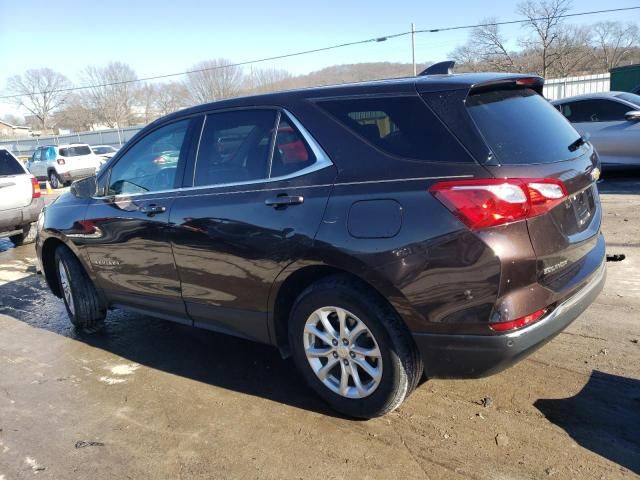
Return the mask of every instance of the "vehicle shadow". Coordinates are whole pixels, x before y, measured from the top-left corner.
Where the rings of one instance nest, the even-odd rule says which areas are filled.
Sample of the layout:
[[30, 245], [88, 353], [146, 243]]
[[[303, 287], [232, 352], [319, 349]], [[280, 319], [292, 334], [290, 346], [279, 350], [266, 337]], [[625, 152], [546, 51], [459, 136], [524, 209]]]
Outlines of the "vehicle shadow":
[[328, 408], [304, 383], [290, 360], [283, 360], [277, 349], [245, 340], [121, 310], [109, 311], [104, 330], [91, 335], [78, 331], [70, 325], [62, 301], [53, 296], [44, 285], [44, 280], [38, 275], [32, 275], [0, 286], [0, 314], [4, 314], [37, 328], [41, 328], [109, 352], [135, 363], [207, 384], [289, 405], [298, 408], [340, 418], [345, 418]]
[[600, 194], [640, 194], [640, 168], [614, 168], [608, 167], [603, 171], [602, 178], [598, 183], [598, 190]]
[[534, 404], [545, 416], [549, 420], [565, 430], [578, 444], [602, 456], [635, 473], [640, 474], [640, 435], [638, 431], [640, 424], [640, 380], [632, 379], [597, 371], [593, 371], [586, 385], [576, 396], [564, 399], [539, 399]]

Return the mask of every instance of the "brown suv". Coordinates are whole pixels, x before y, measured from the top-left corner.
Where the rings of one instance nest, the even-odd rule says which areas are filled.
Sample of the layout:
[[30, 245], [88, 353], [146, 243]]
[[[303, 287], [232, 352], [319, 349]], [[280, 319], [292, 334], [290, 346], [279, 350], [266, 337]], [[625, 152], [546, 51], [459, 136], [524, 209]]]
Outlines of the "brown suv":
[[[77, 182], [46, 211], [36, 248], [51, 290], [64, 301], [73, 324], [91, 331], [99, 329], [109, 308], [124, 308], [277, 346], [285, 356], [290, 355], [308, 384], [334, 408], [351, 416], [370, 417], [393, 411], [418, 384], [424, 373], [431, 377], [478, 377], [499, 371], [539, 347], [572, 322], [596, 298], [605, 280], [605, 242], [600, 230], [601, 210], [596, 184], [600, 163], [593, 149], [541, 95], [542, 78], [508, 74], [437, 75], [309, 89], [228, 100], [194, 107], [162, 118], [143, 129], [104, 166], [97, 177]], [[176, 160], [147, 170], [149, 156], [170, 144]]]

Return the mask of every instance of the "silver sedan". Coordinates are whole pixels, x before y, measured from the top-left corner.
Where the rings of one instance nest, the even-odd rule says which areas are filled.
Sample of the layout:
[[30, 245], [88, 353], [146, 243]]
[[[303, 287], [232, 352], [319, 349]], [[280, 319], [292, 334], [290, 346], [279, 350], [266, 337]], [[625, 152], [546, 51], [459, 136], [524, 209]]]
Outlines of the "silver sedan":
[[578, 132], [590, 140], [596, 149], [604, 166], [640, 166], [640, 95], [624, 92], [603, 92], [569, 97], [551, 102], [572, 124]]

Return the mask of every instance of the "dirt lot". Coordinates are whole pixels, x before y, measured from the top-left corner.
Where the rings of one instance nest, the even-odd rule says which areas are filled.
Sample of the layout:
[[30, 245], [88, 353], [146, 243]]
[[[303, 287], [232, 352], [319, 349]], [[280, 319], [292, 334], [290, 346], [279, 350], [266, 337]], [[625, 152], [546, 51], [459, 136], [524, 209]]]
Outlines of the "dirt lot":
[[427, 380], [397, 411], [383, 418], [365, 422], [339, 418], [302, 385], [290, 361], [282, 361], [275, 349], [118, 310], [110, 313], [105, 332], [92, 336], [77, 334], [69, 325], [62, 303], [47, 292], [33, 268], [33, 246], [13, 249], [7, 241], [0, 240], [0, 480], [31, 478], [53, 479], [86, 478], [96, 479], [257, 478], [351, 478], [595, 479], [638, 478], [640, 469], [640, 195], [620, 192], [640, 192], [640, 181], [619, 178], [601, 185], [609, 253], [625, 253], [626, 261], [608, 264], [608, 284], [594, 305], [555, 340], [513, 368], [490, 378], [472, 381]]

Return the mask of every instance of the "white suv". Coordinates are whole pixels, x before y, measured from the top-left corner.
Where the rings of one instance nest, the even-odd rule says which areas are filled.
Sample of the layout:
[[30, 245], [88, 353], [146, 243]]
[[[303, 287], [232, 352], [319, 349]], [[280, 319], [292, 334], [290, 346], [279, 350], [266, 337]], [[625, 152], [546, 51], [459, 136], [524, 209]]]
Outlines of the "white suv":
[[40, 181], [48, 180], [53, 188], [59, 188], [75, 180], [91, 176], [95, 174], [101, 163], [101, 158], [94, 154], [89, 145], [85, 144], [69, 144], [60, 146], [51, 145], [38, 147], [27, 164], [29, 171]]
[[40, 187], [37, 181], [11, 153], [0, 146], [0, 238], [7, 237], [17, 246], [34, 241], [37, 233], [36, 223], [44, 205], [44, 200], [41, 196]]

